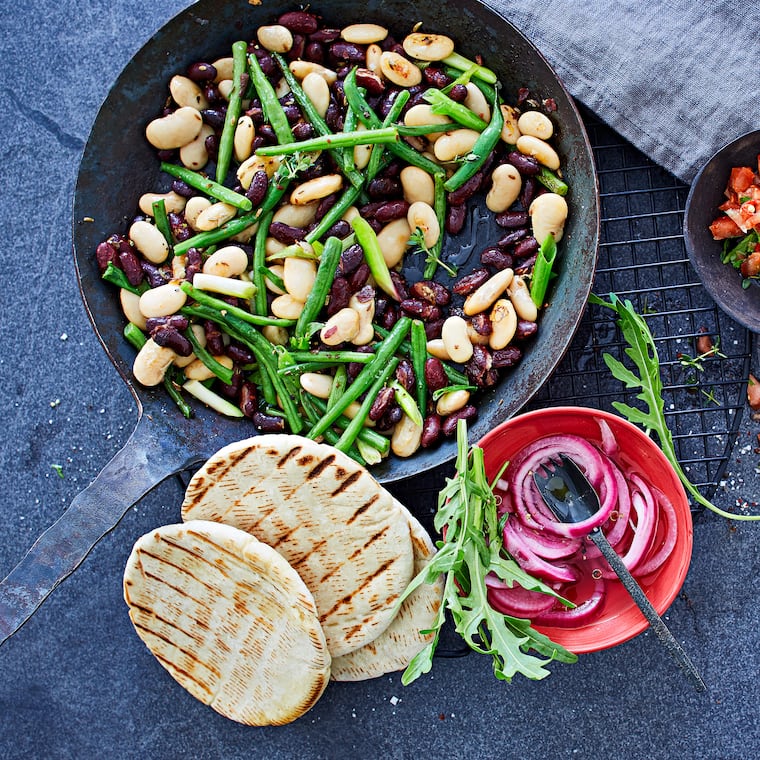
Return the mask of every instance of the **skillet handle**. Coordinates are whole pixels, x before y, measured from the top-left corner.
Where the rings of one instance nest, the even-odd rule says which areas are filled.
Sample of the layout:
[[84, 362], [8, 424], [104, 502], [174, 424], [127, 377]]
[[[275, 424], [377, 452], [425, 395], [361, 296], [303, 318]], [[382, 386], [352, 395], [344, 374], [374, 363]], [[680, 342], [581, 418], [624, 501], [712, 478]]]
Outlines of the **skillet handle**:
[[114, 528], [130, 507], [161, 481], [192, 463], [192, 458], [177, 437], [166, 436], [166, 430], [152, 421], [146, 414], [139, 419], [135, 430], [125, 445], [105, 466], [92, 483], [75, 497], [68, 508], [37, 540], [17, 566], [0, 583], [0, 645], [16, 632], [31, 616], [54, 589], [79, 566], [96, 543]]

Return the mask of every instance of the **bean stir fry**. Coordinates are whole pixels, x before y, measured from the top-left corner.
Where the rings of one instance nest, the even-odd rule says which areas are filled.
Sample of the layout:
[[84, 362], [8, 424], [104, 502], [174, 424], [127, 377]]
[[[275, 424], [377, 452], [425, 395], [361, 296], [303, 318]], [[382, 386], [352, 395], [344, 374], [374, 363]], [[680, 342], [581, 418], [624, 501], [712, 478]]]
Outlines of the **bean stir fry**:
[[[522, 88], [506, 100], [494, 71], [457, 53], [450, 37], [415, 30], [399, 42], [383, 27], [368, 22], [332, 29], [313, 11], [286, 12], [248, 41], [235, 41], [228, 56], [196, 63], [171, 79], [166, 107], [145, 129], [171, 190], [145, 192], [127, 234], [115, 233], [96, 247], [102, 278], [118, 287], [127, 324], [123, 334], [136, 348], [133, 377], [146, 387], [163, 384], [184, 415], [193, 416], [188, 395], [231, 417], [248, 418], [259, 432], [290, 432], [323, 439], [365, 464], [377, 463], [391, 452], [403, 458], [456, 433], [457, 421], [477, 416], [473, 395], [496, 384], [503, 373], [519, 363], [526, 345], [535, 334], [568, 211], [558, 155], [553, 145], [552, 100], [539, 101]], [[462, 232], [474, 196], [482, 198], [504, 234], [480, 253], [480, 265], [461, 276], [446, 258], [443, 238]], [[423, 278], [407, 280], [405, 262], [414, 261]]]

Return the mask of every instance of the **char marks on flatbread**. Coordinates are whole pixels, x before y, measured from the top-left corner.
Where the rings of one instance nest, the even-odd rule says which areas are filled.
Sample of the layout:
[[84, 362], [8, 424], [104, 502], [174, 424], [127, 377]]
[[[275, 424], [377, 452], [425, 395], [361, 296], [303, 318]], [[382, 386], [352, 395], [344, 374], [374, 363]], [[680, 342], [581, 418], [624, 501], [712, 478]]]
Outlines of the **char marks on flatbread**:
[[291, 722], [315, 704], [329, 681], [330, 659], [313, 598], [299, 576], [275, 550], [237, 528], [210, 522], [196, 521], [161, 527], [137, 540], [124, 572], [124, 594], [136, 632], [167, 671], [196, 698], [231, 719], [249, 725], [278, 725]]
[[[431, 629], [440, 609], [443, 590], [443, 579], [439, 578], [434, 584], [423, 583], [403, 603], [389, 627], [374, 640], [355, 651], [333, 659], [330, 676], [337, 681], [356, 681], [369, 679], [406, 668], [412, 658], [430, 642], [434, 634], [423, 635], [419, 632]], [[435, 553], [435, 548], [426, 530], [404, 507], [410, 527], [414, 558], [414, 574], [416, 575], [426, 567]]]
[[183, 520], [211, 520], [243, 529], [280, 552], [301, 577], [312, 592], [331, 655], [335, 657], [355, 650], [377, 637], [391, 622], [394, 605], [413, 575], [413, 553], [408, 521], [394, 498], [363, 468], [335, 448], [293, 435], [261, 435], [226, 446], [211, 457], [190, 481], [182, 508]]

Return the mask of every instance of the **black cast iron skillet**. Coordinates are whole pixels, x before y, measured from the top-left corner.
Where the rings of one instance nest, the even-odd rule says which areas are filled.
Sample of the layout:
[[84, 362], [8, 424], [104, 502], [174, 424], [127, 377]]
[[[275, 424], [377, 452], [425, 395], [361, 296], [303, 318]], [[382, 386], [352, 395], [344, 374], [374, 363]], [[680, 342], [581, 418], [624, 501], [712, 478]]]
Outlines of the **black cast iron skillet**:
[[[194, 419], [185, 420], [162, 390], [137, 387], [129, 376], [135, 351], [122, 339], [123, 318], [114, 289], [100, 279], [94, 256], [95, 246], [113, 232], [126, 230], [141, 193], [168, 189], [168, 178], [160, 176], [154, 152], [144, 139], [144, 125], [158, 114], [167, 96], [170, 76], [184, 71], [191, 62], [228, 55], [232, 41], [253, 38], [255, 29], [296, 6], [288, 0], [251, 5], [247, 0], [201, 0], [168, 22], [135, 56], [121, 74], [101, 108], [84, 151], [75, 195], [73, 235], [76, 268], [86, 309], [103, 346], [135, 398], [138, 410], [137, 428], [123, 449], [107, 464], [92, 484], [75, 498], [61, 518], [41, 536], [23, 560], [0, 585], [0, 643], [15, 632], [57, 584], [76, 568], [95, 543], [118, 523], [126, 510], [163, 479], [203, 460], [225, 444], [255, 434], [249, 422], [225, 419], [196, 404]], [[573, 102], [540, 53], [504, 19], [476, 0], [422, 0], [413, 4], [399, 0], [333, 0], [312, 6], [332, 26], [370, 20], [386, 25], [400, 39], [419, 21], [426, 31], [448, 33], [456, 39], [459, 51], [470, 58], [479, 54], [501, 75], [504, 99], [514, 101], [518, 87], [526, 87], [542, 98], [552, 97], [557, 104], [558, 146], [571, 192], [569, 196], [570, 216], [561, 245], [559, 276], [540, 325], [540, 331], [518, 367], [480, 401], [478, 418], [469, 430], [474, 441], [517, 411], [533, 396], [561, 359], [580, 320], [593, 279], [599, 226], [597, 184], [589, 142]], [[464, 270], [477, 264], [480, 251], [504, 234], [483, 211], [475, 208], [462, 234], [448, 241], [443, 253]], [[413, 476], [453, 458], [456, 444], [452, 441], [404, 460], [392, 457], [372, 471], [382, 483]]]

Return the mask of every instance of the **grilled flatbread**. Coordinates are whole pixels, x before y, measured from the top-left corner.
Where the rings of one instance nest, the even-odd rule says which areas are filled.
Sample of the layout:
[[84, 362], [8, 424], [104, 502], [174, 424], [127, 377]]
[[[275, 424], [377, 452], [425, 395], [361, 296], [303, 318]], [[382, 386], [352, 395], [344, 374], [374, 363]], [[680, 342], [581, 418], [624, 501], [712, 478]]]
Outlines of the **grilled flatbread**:
[[226, 717], [247, 725], [279, 725], [291, 722], [315, 704], [329, 681], [330, 659], [312, 596], [297, 574], [275, 550], [236, 528], [209, 522], [196, 521], [159, 528], [137, 540], [124, 573], [124, 593], [132, 623], [140, 637], [165, 669], [192, 695]]
[[[356, 681], [369, 679], [406, 668], [413, 657], [433, 638], [433, 634], [424, 635], [419, 632], [431, 628], [440, 608], [443, 590], [443, 578], [432, 584], [422, 584], [403, 602], [396, 616], [388, 628], [374, 640], [354, 652], [332, 659], [331, 678], [337, 681]], [[414, 516], [407, 512], [407, 518], [410, 524], [414, 556], [414, 574], [421, 572], [427, 565], [435, 553], [435, 548], [427, 532]]]
[[376, 638], [391, 622], [394, 604], [412, 577], [413, 558], [409, 524], [399, 504], [365, 469], [335, 448], [295, 435], [261, 435], [226, 446], [210, 458], [191, 479], [182, 508], [183, 520], [199, 519], [225, 523], [247, 531], [282, 554], [312, 592], [331, 655], [335, 657], [351, 652]]

